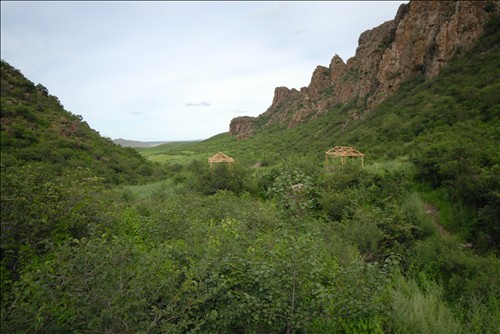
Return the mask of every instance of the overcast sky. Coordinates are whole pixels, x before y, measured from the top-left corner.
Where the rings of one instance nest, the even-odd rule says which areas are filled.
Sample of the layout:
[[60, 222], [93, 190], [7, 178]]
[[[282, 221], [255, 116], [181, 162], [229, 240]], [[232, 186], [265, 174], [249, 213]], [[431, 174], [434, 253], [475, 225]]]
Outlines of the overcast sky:
[[1, 1], [1, 57], [36, 84], [40, 83], [49, 89], [50, 94], [58, 97], [66, 110], [79, 115], [104, 137], [147, 141], [205, 139], [228, 130], [232, 118], [245, 115], [256, 116], [264, 112], [271, 104], [275, 87], [282, 86], [299, 89], [309, 84], [313, 72], [317, 65], [328, 66], [332, 57], [337, 54], [345, 61], [355, 55], [359, 34], [394, 18], [399, 5], [409, 1], [361, 1], [277, 2], [265, 1], [217, 2], [155, 1], [151, 2], [79, 1], [73, 2]]

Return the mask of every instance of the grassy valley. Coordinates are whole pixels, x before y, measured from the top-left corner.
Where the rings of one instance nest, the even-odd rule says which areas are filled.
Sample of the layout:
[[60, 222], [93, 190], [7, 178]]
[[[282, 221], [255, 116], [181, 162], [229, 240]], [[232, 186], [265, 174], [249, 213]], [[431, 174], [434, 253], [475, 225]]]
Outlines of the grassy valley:
[[404, 84], [402, 88], [374, 111], [357, 121], [347, 121], [353, 106], [348, 104], [337, 106], [328, 113], [294, 128], [279, 127], [262, 129], [252, 137], [241, 141], [227, 134], [221, 134], [199, 143], [172, 143], [138, 151], [152, 161], [162, 162], [174, 169], [180, 169], [194, 159], [204, 164], [207, 158], [219, 150], [237, 159], [238, 164], [244, 168], [255, 166], [278, 166], [284, 162], [302, 164], [318, 168], [324, 166], [325, 152], [335, 145], [355, 147], [367, 155], [368, 169], [372, 166], [387, 165], [411, 164], [415, 169], [414, 181], [423, 186], [446, 194], [452, 202], [467, 206], [484, 220], [480, 225], [489, 226], [486, 238], [496, 247], [500, 244], [497, 226], [500, 204], [494, 189], [498, 189], [498, 145], [500, 141], [499, 94], [499, 84], [498, 36], [495, 22], [489, 24], [488, 34], [471, 50], [443, 69], [441, 75], [431, 80], [418, 77]]
[[[350, 118], [354, 107], [350, 104], [338, 105], [325, 114], [291, 129], [283, 127], [261, 128], [253, 136], [240, 141], [225, 133], [203, 141], [170, 143], [149, 148], [123, 149], [88, 129], [77, 116], [68, 115], [77, 127], [56, 120], [63, 111], [58, 101], [2, 63], [2, 146], [1, 333], [105, 332], [110, 333], [497, 333], [499, 329], [500, 286], [499, 239], [500, 178], [499, 49], [498, 17], [489, 23], [485, 34], [474, 47], [453, 61], [435, 79], [414, 78], [376, 109], [357, 121]], [[333, 146], [352, 146], [366, 154], [364, 168], [358, 158], [325, 171], [325, 152]], [[219, 150], [236, 159], [235, 163], [209, 165], [207, 159]], [[43, 144], [55, 148], [56, 155], [40, 154]]]

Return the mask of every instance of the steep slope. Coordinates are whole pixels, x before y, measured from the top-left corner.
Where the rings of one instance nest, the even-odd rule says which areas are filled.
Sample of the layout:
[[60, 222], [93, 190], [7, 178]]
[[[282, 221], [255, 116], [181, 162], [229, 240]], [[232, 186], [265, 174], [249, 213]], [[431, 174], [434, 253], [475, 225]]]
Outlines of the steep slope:
[[498, 3], [490, 1], [413, 1], [400, 7], [394, 19], [360, 35], [355, 56], [349, 59], [346, 63], [337, 55], [333, 57], [329, 67], [319, 66], [315, 69], [308, 87], [304, 87], [299, 90], [280, 86], [275, 89], [273, 101], [267, 111], [255, 118], [249, 117], [239, 117], [231, 120], [229, 132], [240, 139], [247, 138], [260, 128], [276, 124], [282, 124], [293, 127], [309, 119], [325, 113], [337, 105], [351, 103], [352, 107], [345, 122], [349, 123], [352, 119], [358, 119], [373, 109], [399, 88], [403, 82], [420, 75], [429, 78], [435, 77], [443, 66], [447, 64], [454, 56], [462, 54], [482, 33], [484, 24], [494, 13], [498, 13]]
[[44, 165], [50, 172], [58, 174], [68, 167], [85, 167], [92, 168], [93, 172], [105, 178], [111, 183], [130, 182], [136, 182], [145, 177], [151, 176], [154, 172], [155, 166], [146, 160], [133, 149], [125, 149], [115, 144], [109, 139], [102, 137], [85, 122], [81, 116], [72, 114], [64, 109], [57, 97], [50, 95], [47, 89], [40, 84], [36, 85], [23, 76], [21, 72], [2, 60], [1, 67], [1, 156], [2, 168], [17, 167], [30, 163], [36, 162]]

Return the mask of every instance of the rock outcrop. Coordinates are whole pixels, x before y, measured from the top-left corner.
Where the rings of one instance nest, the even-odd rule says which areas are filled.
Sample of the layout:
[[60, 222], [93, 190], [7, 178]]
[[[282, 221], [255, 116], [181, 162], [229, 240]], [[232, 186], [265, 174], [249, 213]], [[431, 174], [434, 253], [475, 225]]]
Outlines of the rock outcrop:
[[253, 122], [254, 118], [253, 117], [245, 116], [241, 116], [243, 117], [238, 117], [231, 120], [230, 127], [230, 131], [229, 129], [230, 134], [236, 135], [238, 140], [239, 139], [244, 139], [252, 135], [253, 133]]
[[330, 110], [333, 106], [350, 102], [355, 106], [351, 118], [356, 118], [373, 109], [400, 87], [403, 82], [418, 75], [428, 78], [436, 76], [442, 67], [476, 40], [482, 32], [484, 24], [491, 15], [498, 12], [498, 4], [493, 1], [411, 1], [407, 4], [401, 5], [394, 19], [362, 33], [359, 38], [355, 55], [345, 62], [336, 54], [332, 59], [329, 67], [319, 66], [314, 70], [309, 86], [299, 90], [282, 87], [276, 88], [271, 106], [262, 114], [257, 117], [241, 117], [232, 119], [229, 132], [241, 139], [253, 134], [256, 127], [265, 126], [280, 123], [293, 127], [307, 120]]

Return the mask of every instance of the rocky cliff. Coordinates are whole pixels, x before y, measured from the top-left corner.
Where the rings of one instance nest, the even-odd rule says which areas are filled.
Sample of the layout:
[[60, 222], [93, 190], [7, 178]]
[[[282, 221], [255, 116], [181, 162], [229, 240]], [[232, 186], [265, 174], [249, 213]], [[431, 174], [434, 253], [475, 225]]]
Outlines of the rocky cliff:
[[276, 88], [271, 106], [262, 114], [257, 117], [237, 117], [230, 122], [230, 134], [242, 139], [252, 135], [257, 127], [281, 123], [293, 127], [306, 120], [326, 112], [336, 105], [348, 102], [354, 104], [350, 119], [355, 119], [368, 112], [397, 90], [404, 81], [419, 75], [429, 78], [438, 74], [440, 69], [455, 56], [459, 55], [479, 37], [488, 18], [499, 10], [497, 1], [411, 1], [407, 4], [401, 5], [394, 19], [362, 33], [359, 38], [355, 55], [345, 62], [337, 55], [333, 57], [328, 67], [318, 66], [314, 71], [309, 85], [298, 90], [281, 87]]

